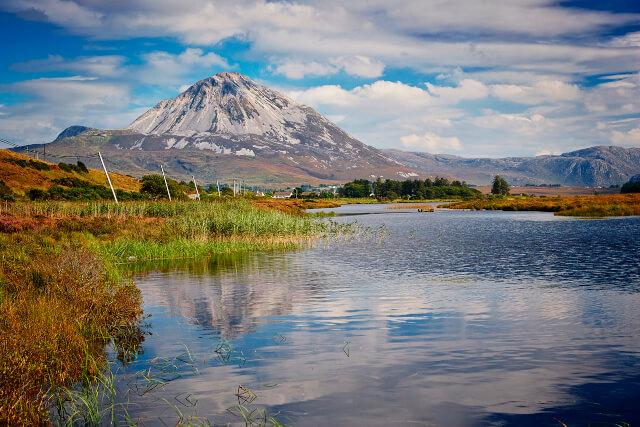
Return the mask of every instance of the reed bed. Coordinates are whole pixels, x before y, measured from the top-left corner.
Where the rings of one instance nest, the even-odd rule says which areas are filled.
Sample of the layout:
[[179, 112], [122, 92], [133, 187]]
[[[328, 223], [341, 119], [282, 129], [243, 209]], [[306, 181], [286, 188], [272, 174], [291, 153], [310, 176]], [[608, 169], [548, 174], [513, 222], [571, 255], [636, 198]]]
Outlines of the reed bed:
[[54, 202], [4, 204], [0, 209], [0, 232], [30, 230], [77, 233], [82, 234], [87, 244], [101, 254], [113, 260], [122, 261], [180, 258], [198, 258], [217, 253], [288, 248], [305, 243], [327, 233], [331, 228], [328, 224], [303, 216], [289, 214], [276, 210], [257, 207], [249, 201], [233, 200], [218, 202], [135, 202], [115, 204], [110, 202], [78, 203]]
[[640, 194], [617, 194], [613, 195], [602, 195], [546, 198], [513, 198], [478, 200], [468, 201], [438, 206], [444, 208], [459, 209], [482, 210], [527, 211], [537, 211], [554, 212], [555, 215], [568, 216], [595, 217], [624, 216], [633, 216], [640, 215]]

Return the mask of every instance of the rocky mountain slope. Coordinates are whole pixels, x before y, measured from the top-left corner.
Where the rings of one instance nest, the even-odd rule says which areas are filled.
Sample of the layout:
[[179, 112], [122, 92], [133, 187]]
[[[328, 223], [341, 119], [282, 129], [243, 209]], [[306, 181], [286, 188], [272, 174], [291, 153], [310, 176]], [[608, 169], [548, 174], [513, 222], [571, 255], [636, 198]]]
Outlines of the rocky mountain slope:
[[511, 185], [542, 184], [560, 184], [566, 186], [608, 187], [612, 185], [620, 185], [626, 182], [634, 175], [640, 173], [640, 148], [626, 148], [614, 146], [597, 146], [558, 155], [549, 155], [532, 157], [490, 158], [466, 158], [443, 154], [434, 154], [393, 150], [384, 150], [386, 154], [408, 167], [420, 171], [428, 171], [433, 174], [446, 173], [454, 175], [470, 183], [481, 185], [489, 185], [494, 175], [502, 175]]
[[179, 178], [190, 178], [193, 174], [202, 182], [214, 182], [218, 180], [243, 179], [249, 183], [276, 186], [287, 184], [342, 182], [356, 178], [382, 176], [395, 179], [418, 177], [417, 173], [391, 159], [379, 150], [364, 144], [349, 135], [311, 108], [301, 104], [240, 74], [224, 72], [197, 82], [177, 97], [162, 101], [122, 130], [98, 130], [75, 126], [66, 130], [52, 143], [47, 145], [47, 154], [81, 155], [101, 150], [116, 171], [138, 176], [148, 173], [158, 173], [160, 164], [172, 175]]

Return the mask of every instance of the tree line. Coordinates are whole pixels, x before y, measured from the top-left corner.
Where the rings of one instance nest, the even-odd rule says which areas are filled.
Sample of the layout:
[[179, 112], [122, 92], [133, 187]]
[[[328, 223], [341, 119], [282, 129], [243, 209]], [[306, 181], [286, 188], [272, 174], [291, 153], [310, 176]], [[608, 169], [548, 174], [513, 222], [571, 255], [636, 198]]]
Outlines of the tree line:
[[466, 182], [455, 180], [451, 182], [445, 178], [437, 177], [435, 179], [417, 180], [408, 180], [400, 181], [389, 179], [382, 180], [380, 177], [374, 182], [364, 179], [358, 179], [343, 185], [338, 191], [340, 197], [353, 198], [375, 197], [379, 199], [385, 199], [392, 200], [400, 198], [421, 200], [428, 199], [453, 198], [472, 199], [482, 196], [479, 191], [467, 186]]

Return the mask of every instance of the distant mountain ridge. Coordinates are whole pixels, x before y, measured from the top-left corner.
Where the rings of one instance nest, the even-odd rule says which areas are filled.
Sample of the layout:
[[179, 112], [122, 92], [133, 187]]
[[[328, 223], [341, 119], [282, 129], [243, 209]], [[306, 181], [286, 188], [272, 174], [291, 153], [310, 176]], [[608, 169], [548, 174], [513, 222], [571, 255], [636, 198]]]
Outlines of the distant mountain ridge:
[[122, 130], [101, 130], [74, 126], [63, 131], [53, 143], [47, 145], [47, 154], [80, 155], [100, 150], [117, 166], [117, 171], [138, 176], [148, 173], [157, 173], [160, 163], [170, 173], [181, 178], [189, 178], [193, 175], [206, 182], [238, 178], [261, 184], [337, 183], [357, 178], [372, 178], [379, 176], [396, 179], [417, 178], [420, 174], [400, 164], [377, 149], [364, 144], [351, 136], [311, 108], [297, 102], [238, 73], [223, 72], [199, 81], [177, 96], [160, 102]]
[[382, 150], [390, 157], [412, 169], [423, 172], [427, 170], [432, 174], [445, 173], [454, 175], [463, 180], [476, 185], [488, 185], [494, 175], [502, 175], [511, 185], [542, 184], [559, 184], [566, 186], [608, 187], [612, 185], [621, 185], [640, 172], [640, 148], [626, 148], [615, 146], [596, 146], [557, 155], [548, 155], [532, 157], [483, 158], [465, 158], [451, 155], [414, 152], [407, 152], [399, 150]]

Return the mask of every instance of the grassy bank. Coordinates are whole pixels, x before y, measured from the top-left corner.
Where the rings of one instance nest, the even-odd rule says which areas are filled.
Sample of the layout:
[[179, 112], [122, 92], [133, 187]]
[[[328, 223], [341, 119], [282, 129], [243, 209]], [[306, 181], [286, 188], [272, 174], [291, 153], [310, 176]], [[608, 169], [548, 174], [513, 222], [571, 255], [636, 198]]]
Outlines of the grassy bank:
[[522, 211], [539, 211], [552, 212], [556, 215], [591, 217], [628, 216], [640, 215], [640, 194], [615, 194], [617, 195], [578, 196], [574, 197], [532, 198], [528, 197], [512, 198], [502, 198], [461, 202], [439, 206], [454, 209], [487, 210]]
[[52, 390], [96, 375], [104, 361], [104, 346], [112, 340], [135, 345], [141, 315], [139, 294], [134, 284], [119, 276], [117, 263], [159, 259], [201, 258], [221, 253], [291, 248], [334, 231], [335, 226], [300, 215], [290, 215], [267, 206], [257, 207], [248, 201], [233, 200], [211, 203], [183, 202], [80, 203], [58, 202], [24, 203], [5, 203], [0, 206], [0, 350], [0, 424], [41, 424], [47, 422]]

